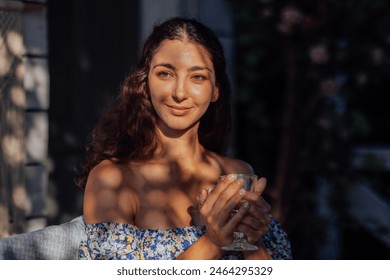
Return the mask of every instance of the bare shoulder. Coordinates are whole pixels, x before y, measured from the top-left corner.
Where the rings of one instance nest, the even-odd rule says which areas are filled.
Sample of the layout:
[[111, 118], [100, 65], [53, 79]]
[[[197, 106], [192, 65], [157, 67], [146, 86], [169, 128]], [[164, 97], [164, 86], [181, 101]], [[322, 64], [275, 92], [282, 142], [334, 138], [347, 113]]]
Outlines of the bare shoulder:
[[127, 166], [115, 163], [105, 160], [100, 163], [93, 168], [88, 177], [84, 197], [84, 217], [87, 223], [110, 222], [121, 222], [132, 223], [137, 207], [137, 196], [134, 190], [135, 186], [133, 182], [137, 182], [131, 177], [135, 176], [131, 170]]
[[126, 173], [123, 166], [111, 162], [107, 160], [104, 160], [94, 167], [91, 171], [88, 177], [87, 184], [87, 189], [94, 189], [103, 188], [116, 189], [121, 188], [126, 178]]
[[213, 153], [213, 157], [218, 161], [221, 167], [222, 171], [223, 174], [238, 173], [250, 174], [254, 173], [252, 166], [248, 163], [242, 160]]

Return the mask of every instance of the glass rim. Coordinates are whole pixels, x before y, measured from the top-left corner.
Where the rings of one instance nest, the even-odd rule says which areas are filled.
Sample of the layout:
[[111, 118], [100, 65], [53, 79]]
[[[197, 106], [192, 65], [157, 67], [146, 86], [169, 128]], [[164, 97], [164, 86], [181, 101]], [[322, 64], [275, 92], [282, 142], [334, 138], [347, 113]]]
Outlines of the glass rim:
[[220, 175], [219, 178], [220, 179], [222, 179], [228, 176], [233, 174], [235, 177], [236, 180], [238, 176], [239, 177], [248, 177], [254, 179], [258, 179], [258, 176], [256, 174], [250, 173], [231, 173], [229, 174]]

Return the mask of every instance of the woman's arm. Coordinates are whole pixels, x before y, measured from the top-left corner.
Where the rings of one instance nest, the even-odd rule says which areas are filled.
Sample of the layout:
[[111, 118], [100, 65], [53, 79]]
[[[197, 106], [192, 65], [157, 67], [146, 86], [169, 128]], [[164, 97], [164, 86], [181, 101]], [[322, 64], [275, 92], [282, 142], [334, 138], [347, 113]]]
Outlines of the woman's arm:
[[87, 224], [105, 222], [121, 222], [130, 224], [134, 224], [134, 216], [136, 212], [137, 204], [136, 194], [130, 190], [128, 182], [128, 175], [122, 166], [112, 163], [109, 161], [103, 161], [92, 169], [88, 177], [84, 197], [84, 207], [83, 211], [85, 220]]
[[207, 236], [203, 235], [178, 257], [177, 260], [206, 260], [219, 259], [221, 252], [220, 247], [215, 244], [209, 239], [208, 240]]

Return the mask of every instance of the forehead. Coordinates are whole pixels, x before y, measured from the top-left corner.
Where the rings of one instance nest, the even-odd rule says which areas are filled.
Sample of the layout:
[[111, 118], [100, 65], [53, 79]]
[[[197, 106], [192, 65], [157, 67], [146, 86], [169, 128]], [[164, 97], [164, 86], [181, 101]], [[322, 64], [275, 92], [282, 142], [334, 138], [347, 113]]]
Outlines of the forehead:
[[172, 62], [188, 64], [200, 64], [204, 66], [212, 67], [213, 65], [210, 54], [202, 45], [186, 40], [166, 40], [168, 39], [162, 41], [157, 49], [154, 54], [152, 58], [151, 64], [166, 62]]

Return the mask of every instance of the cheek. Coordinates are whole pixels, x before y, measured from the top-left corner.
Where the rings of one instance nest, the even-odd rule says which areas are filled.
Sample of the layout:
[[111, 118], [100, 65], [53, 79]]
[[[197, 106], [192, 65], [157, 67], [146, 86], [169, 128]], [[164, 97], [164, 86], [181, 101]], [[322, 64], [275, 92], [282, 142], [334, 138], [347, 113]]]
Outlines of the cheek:
[[159, 100], [163, 100], [167, 98], [170, 94], [172, 90], [172, 86], [168, 83], [160, 83], [153, 81], [152, 80], [149, 84], [149, 88], [151, 99]]
[[195, 98], [200, 102], [208, 103], [210, 101], [212, 94], [213, 89], [212, 85], [196, 85], [191, 87], [191, 92], [193, 97]]

